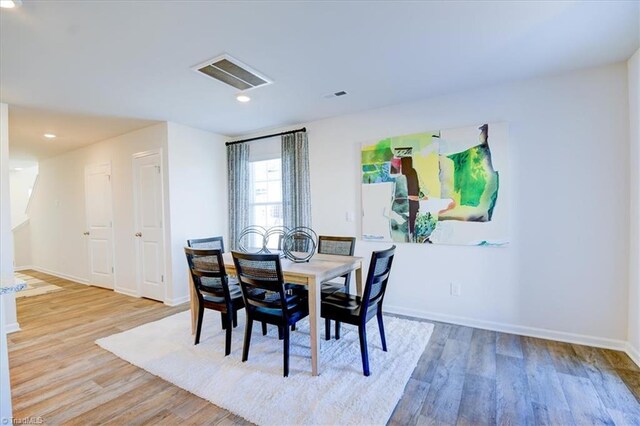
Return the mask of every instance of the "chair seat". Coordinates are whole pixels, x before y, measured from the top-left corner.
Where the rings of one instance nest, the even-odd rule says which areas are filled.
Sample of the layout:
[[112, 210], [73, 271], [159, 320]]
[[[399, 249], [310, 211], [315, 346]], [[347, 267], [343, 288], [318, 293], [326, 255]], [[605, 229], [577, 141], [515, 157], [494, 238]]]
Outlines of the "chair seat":
[[[203, 296], [203, 301], [218, 304], [224, 304], [225, 302], [224, 297], [213, 294], [206, 291], [206, 288], [202, 287], [201, 292]], [[229, 284], [229, 292], [232, 303], [237, 304], [242, 301], [242, 295], [240, 287], [237, 283], [234, 285]], [[218, 288], [214, 287], [212, 289], [217, 292], [222, 292], [221, 284]]]
[[358, 296], [349, 294], [342, 291], [337, 291], [328, 295], [321, 299], [321, 316], [325, 318], [352, 324], [356, 324], [359, 322], [359, 318], [361, 302], [361, 298]]
[[[303, 300], [308, 298], [306, 294], [303, 295], [296, 292], [293, 293], [289, 293], [285, 294], [286, 299], [285, 304], [289, 305], [297, 303]], [[267, 292], [265, 295], [263, 300], [268, 303], [272, 303], [276, 306], [281, 306], [280, 298], [278, 293], [272, 292]]]
[[[286, 283], [285, 288], [287, 292], [285, 302], [290, 313], [289, 323], [294, 323], [308, 314], [308, 292], [306, 286], [290, 283]], [[256, 319], [271, 323], [277, 323], [281, 321], [282, 316], [281, 303], [279, 294], [274, 292], [266, 292], [264, 299], [265, 302], [274, 304], [274, 307], [256, 307], [255, 314]]]
[[339, 291], [344, 291], [345, 287], [344, 283], [332, 282], [324, 282], [326, 283], [322, 283], [321, 291], [321, 295], [323, 299], [332, 294]]
[[355, 311], [359, 309], [361, 304], [361, 297], [347, 293], [339, 290], [327, 295], [322, 301], [322, 305], [324, 309], [325, 304], [328, 308], [333, 307], [337, 308], [341, 310]]
[[[321, 299], [321, 316], [325, 318], [347, 323], [355, 325], [359, 324], [361, 311], [362, 301], [361, 297], [341, 291], [337, 291]], [[378, 304], [370, 304], [366, 313], [367, 321], [376, 314]]]
[[306, 297], [308, 296], [308, 289], [305, 285], [290, 283], [285, 283], [284, 286], [287, 293], [297, 294]]
[[[260, 307], [255, 309], [253, 314], [256, 320], [266, 322], [271, 324], [280, 325], [282, 322], [282, 310], [274, 308], [268, 308]], [[306, 300], [301, 300], [301, 303], [289, 306], [289, 311], [290, 315], [289, 320], [289, 325], [295, 324], [297, 322], [308, 315], [308, 304]]]

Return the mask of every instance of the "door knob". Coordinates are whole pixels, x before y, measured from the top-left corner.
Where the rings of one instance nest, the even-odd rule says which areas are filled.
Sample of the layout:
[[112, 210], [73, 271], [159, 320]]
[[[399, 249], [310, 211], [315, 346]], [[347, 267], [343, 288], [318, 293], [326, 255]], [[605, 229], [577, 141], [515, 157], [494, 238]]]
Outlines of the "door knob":
[[84, 232], [83, 235], [87, 236], [90, 235], [90, 232], [86, 231], [88, 232]]
[[142, 233], [141, 232], [137, 232], [136, 234], [135, 232], [135, 237], [142, 237]]

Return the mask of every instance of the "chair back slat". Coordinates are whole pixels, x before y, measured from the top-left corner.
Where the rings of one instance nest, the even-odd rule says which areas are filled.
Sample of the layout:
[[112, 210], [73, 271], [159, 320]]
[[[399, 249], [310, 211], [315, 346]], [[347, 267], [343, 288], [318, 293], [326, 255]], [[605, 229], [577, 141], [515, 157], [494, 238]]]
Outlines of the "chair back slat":
[[[299, 252], [309, 252], [310, 248], [311, 240], [308, 238], [303, 237], [299, 235], [294, 235], [291, 239], [291, 247], [287, 247], [290, 251]], [[284, 245], [285, 239], [283, 235], [280, 235], [279, 237], [277, 250], [283, 250], [285, 249]]]
[[224, 244], [222, 236], [215, 236], [217, 237], [212, 237], [197, 239], [191, 239], [187, 240], [187, 245], [192, 248], [207, 249], [218, 249], [224, 253]]
[[[336, 255], [353, 256], [355, 249], [355, 245], [356, 239], [353, 237], [327, 236], [318, 236], [318, 254], [329, 254]], [[351, 273], [343, 275], [344, 280], [344, 284], [348, 290], [350, 281]]]
[[222, 257], [222, 251], [219, 249], [201, 249], [185, 247], [185, 252], [196, 293], [200, 300], [205, 294], [217, 297], [223, 297], [226, 301], [230, 300], [228, 280]]
[[383, 286], [386, 282], [390, 272], [390, 264], [394, 256], [387, 257], [377, 258], [375, 266], [374, 275], [372, 280], [370, 296], [370, 302], [378, 299], [382, 293], [383, 289]]
[[395, 252], [395, 245], [388, 249], [380, 251], [373, 251], [371, 261], [362, 298], [361, 316], [366, 316], [372, 306], [382, 303], [389, 278]]
[[318, 253], [323, 254], [331, 254], [340, 255], [353, 256], [355, 247], [355, 238], [351, 237], [320, 236], [318, 238]]

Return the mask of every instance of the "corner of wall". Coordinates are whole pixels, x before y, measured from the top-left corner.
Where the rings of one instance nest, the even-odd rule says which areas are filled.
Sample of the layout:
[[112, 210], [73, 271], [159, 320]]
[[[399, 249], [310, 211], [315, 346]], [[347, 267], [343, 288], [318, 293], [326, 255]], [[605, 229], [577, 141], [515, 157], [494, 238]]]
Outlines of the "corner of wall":
[[630, 237], [629, 244], [629, 269], [628, 274], [629, 278], [628, 297], [629, 303], [628, 310], [627, 337], [628, 341], [626, 351], [636, 364], [640, 365], [640, 171], [640, 49], [627, 61], [629, 104], [629, 156], [630, 178], [630, 208], [629, 233]]
[[637, 366], [640, 366], [640, 350], [639, 350], [633, 346], [630, 342], [627, 342], [625, 349], [625, 352], [632, 360]]

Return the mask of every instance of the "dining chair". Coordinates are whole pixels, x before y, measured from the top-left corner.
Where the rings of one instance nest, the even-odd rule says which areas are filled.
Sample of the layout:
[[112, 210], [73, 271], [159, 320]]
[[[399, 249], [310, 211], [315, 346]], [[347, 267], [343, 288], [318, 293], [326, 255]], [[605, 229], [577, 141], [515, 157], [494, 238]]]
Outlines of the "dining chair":
[[[187, 242], [188, 247], [206, 249], [218, 249], [224, 253], [224, 241], [222, 236], [215, 236], [213, 237], [209, 237], [197, 239], [188, 239]], [[228, 277], [228, 282], [232, 289], [239, 289], [239, 283], [235, 277]], [[237, 327], [237, 311], [233, 311], [233, 327]], [[222, 330], [226, 328], [224, 314], [221, 313]], [[266, 323], [262, 323], [262, 329], [263, 335], [267, 335], [267, 328]]]
[[185, 252], [198, 302], [197, 326], [194, 345], [199, 344], [205, 308], [220, 311], [223, 327], [226, 331], [225, 342], [225, 356], [230, 354], [231, 347], [232, 329], [237, 326], [237, 311], [244, 307], [244, 302], [241, 291], [238, 285], [230, 285], [225, 269], [221, 249], [200, 249], [185, 247]]
[[[242, 361], [246, 362], [248, 358], [253, 322], [255, 320], [276, 325], [283, 340], [283, 353], [284, 375], [287, 378], [289, 371], [289, 355], [290, 327], [309, 314], [308, 307], [308, 295], [305, 286], [290, 284], [285, 284], [278, 254], [254, 254], [232, 251], [232, 254], [246, 309], [247, 322], [246, 320]], [[261, 296], [255, 296], [259, 292], [267, 292]]]
[[[340, 255], [349, 256], [353, 256], [355, 249], [356, 240], [354, 237], [326, 236], [322, 235], [318, 237], [318, 246], [317, 253], [322, 254]], [[349, 273], [337, 278], [343, 282], [330, 281], [321, 283], [321, 297], [325, 297], [337, 291], [342, 290], [348, 294], [349, 289], [351, 273]], [[326, 324], [325, 331], [325, 339], [330, 341], [330, 330]], [[339, 338], [340, 330], [338, 323], [336, 323], [335, 331], [336, 337]]]
[[[222, 236], [216, 236], [212, 237], [209, 237], [197, 239], [187, 239], [187, 246], [192, 248], [205, 249], [220, 249], [224, 254], [224, 241]], [[236, 279], [229, 277], [229, 285], [239, 285]], [[233, 321], [233, 326], [236, 327], [237, 325], [237, 316], [234, 312]], [[221, 313], [221, 318], [222, 328], [225, 329], [224, 314]], [[214, 282], [214, 286], [216, 285]]]
[[[387, 351], [384, 329], [382, 307], [396, 247], [395, 245], [386, 250], [373, 252], [362, 297], [344, 292], [337, 291], [321, 299], [321, 315], [325, 320], [325, 329], [330, 331], [330, 320], [336, 321], [336, 329], [339, 330], [341, 322], [347, 323], [358, 327], [364, 376], [370, 376], [366, 332], [366, 323], [375, 316], [378, 323], [383, 351]], [[339, 333], [336, 333], [336, 338], [339, 338]]]

